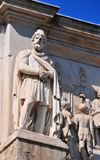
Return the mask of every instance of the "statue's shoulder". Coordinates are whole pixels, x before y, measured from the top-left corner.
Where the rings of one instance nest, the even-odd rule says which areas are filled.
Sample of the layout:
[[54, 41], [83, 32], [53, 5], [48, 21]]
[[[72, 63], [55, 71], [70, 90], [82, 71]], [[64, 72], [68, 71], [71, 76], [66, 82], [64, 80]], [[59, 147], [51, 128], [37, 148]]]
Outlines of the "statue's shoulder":
[[17, 56], [23, 56], [21, 55], [28, 56], [31, 54], [31, 50], [29, 49], [27, 50], [23, 50], [19, 52]]
[[93, 102], [94, 103], [98, 102], [98, 99], [94, 99]]
[[30, 57], [28, 56], [31, 54], [31, 50], [23, 50], [19, 52], [16, 58], [16, 61], [19, 62], [24, 58]]
[[74, 119], [78, 119], [80, 116], [80, 114], [75, 114], [74, 117]]

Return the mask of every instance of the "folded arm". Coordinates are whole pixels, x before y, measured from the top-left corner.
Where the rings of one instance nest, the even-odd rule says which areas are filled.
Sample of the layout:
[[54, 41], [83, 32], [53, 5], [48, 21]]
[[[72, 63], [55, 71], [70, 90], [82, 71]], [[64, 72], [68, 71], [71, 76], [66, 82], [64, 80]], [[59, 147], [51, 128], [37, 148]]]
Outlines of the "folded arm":
[[26, 57], [22, 59], [19, 63], [19, 71], [25, 74], [32, 75], [39, 75], [39, 71], [38, 73], [37, 71], [32, 69], [28, 64], [28, 57]]

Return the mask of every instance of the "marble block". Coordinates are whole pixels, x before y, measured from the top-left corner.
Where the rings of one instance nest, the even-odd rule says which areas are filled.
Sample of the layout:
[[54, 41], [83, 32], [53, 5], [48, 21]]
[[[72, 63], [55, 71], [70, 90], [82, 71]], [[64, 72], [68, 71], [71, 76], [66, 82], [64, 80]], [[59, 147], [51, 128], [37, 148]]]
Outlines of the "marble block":
[[100, 160], [100, 146], [96, 147], [93, 149], [94, 156], [93, 154], [93, 160]]
[[0, 160], [35, 160], [66, 160], [66, 155], [68, 150], [68, 146], [60, 140], [55, 138], [53, 138], [39, 134], [24, 130], [17, 130], [7, 139], [6, 139], [5, 143], [1, 146], [0, 151]]

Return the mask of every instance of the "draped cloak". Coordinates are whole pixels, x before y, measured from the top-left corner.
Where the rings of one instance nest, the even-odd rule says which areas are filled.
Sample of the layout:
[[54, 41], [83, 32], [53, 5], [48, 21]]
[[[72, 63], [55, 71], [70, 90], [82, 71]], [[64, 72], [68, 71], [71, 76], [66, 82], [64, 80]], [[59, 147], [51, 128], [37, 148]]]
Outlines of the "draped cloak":
[[[14, 75], [13, 88], [13, 98], [14, 96], [13, 103], [13, 107], [14, 123], [14, 128], [18, 127], [19, 123], [19, 119], [21, 110], [20, 101], [20, 94], [22, 85], [22, 81], [21, 72], [19, 70], [19, 65], [20, 61], [26, 57], [29, 57], [30, 56], [32, 51], [30, 50], [26, 50], [19, 52], [19, 53], [16, 58], [15, 67]], [[48, 100], [48, 104], [49, 108], [51, 108], [52, 112], [52, 123], [50, 127], [50, 136], [52, 136], [54, 132], [58, 131], [57, 130], [56, 124], [54, 122], [54, 117], [59, 113], [60, 109], [59, 103], [58, 99], [60, 99], [60, 93], [59, 89], [58, 76], [55, 69], [47, 62], [46, 61], [35, 54], [31, 54], [33, 55], [33, 59], [39, 63], [39, 65], [41, 65], [44, 69], [44, 70], [48, 71], [52, 71], [54, 75], [53, 78], [53, 87], [52, 87], [53, 89], [51, 99], [52, 97], [52, 103], [51, 105]], [[36, 101], [39, 102], [43, 101], [42, 100], [40, 94], [40, 88], [39, 90], [40, 83], [38, 83], [38, 96]]]

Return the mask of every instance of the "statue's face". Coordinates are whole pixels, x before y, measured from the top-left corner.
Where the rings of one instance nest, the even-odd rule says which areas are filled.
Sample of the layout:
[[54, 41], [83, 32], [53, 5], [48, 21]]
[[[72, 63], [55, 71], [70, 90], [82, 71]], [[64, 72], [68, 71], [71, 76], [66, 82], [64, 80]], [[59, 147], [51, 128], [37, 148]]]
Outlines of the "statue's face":
[[32, 44], [35, 50], [39, 52], [43, 49], [44, 45], [44, 39], [43, 35], [39, 34], [36, 34], [35, 36]]
[[97, 92], [97, 95], [99, 99], [100, 97], [100, 88]]

